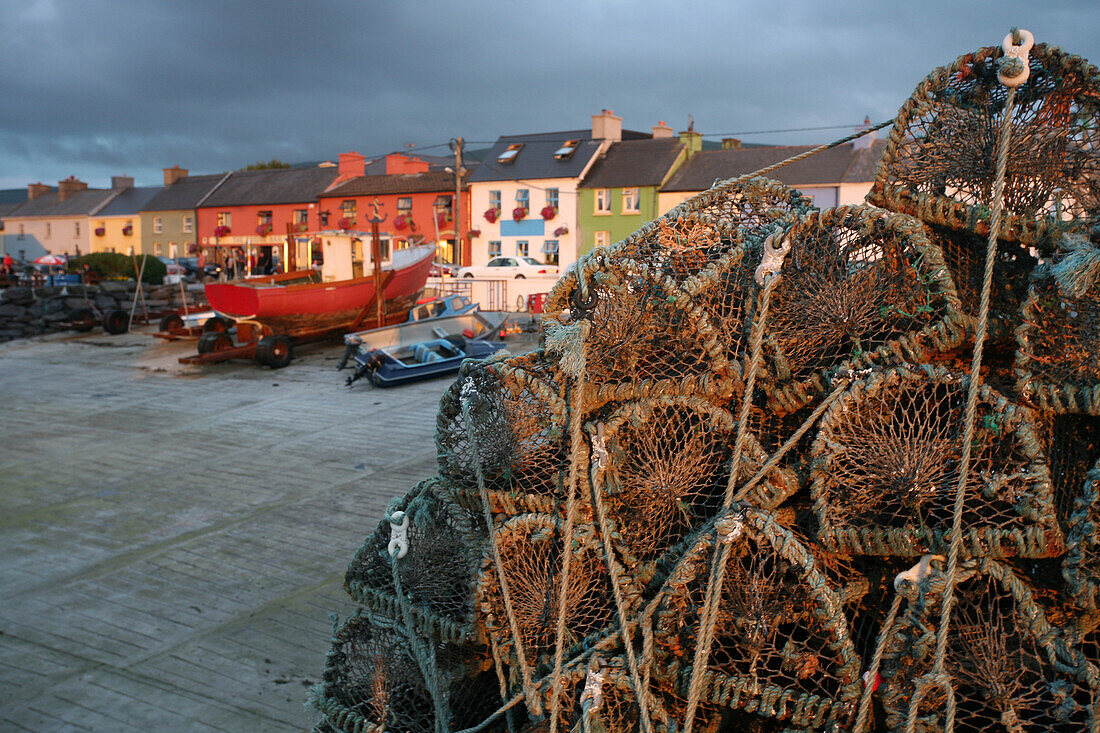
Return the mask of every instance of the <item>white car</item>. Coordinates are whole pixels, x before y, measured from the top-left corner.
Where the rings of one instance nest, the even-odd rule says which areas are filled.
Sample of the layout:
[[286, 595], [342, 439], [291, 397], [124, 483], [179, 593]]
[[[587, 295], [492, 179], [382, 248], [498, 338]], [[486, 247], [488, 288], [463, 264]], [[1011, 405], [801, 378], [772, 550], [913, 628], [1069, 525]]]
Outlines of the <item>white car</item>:
[[522, 279], [528, 277], [552, 276], [556, 277], [559, 273], [558, 266], [541, 263], [531, 257], [508, 257], [500, 256], [492, 258], [484, 265], [464, 267], [458, 271], [458, 277], [467, 278], [483, 277], [496, 279], [503, 278], [509, 278]]

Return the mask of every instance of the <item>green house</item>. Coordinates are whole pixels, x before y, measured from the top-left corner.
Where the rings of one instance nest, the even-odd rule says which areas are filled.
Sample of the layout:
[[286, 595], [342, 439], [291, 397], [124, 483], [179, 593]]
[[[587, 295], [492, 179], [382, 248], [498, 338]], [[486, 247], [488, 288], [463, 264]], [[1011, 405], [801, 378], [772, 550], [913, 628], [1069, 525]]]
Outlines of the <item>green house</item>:
[[659, 189], [688, 157], [688, 152], [700, 139], [694, 135], [682, 140], [672, 136], [672, 130], [662, 124], [654, 128], [654, 137], [649, 139], [627, 140], [611, 144], [604, 155], [593, 166], [578, 187], [577, 221], [578, 231], [578, 256], [591, 250], [596, 246], [608, 245], [627, 237], [645, 223], [659, 217]]

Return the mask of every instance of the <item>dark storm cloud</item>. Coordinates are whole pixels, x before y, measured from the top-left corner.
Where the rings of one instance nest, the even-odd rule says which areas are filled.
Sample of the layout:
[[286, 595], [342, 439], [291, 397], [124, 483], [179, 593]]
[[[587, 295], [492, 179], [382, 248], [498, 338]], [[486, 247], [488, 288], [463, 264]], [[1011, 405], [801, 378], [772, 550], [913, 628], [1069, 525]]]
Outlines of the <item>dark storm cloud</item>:
[[[681, 130], [692, 113], [698, 131], [708, 134], [856, 123], [869, 114], [875, 121], [888, 119], [926, 73], [977, 47], [996, 44], [1012, 24], [1032, 29], [1038, 38], [1096, 60], [1100, 11], [1096, 2], [1035, 3], [1030, 1], [893, 3], [749, 2], [381, 2], [83, 2], [0, 0], [0, 188], [76, 175], [94, 185], [104, 185], [111, 174], [135, 174], [140, 183], [157, 184], [160, 168], [174, 164], [209, 173], [275, 157], [292, 161], [327, 159], [352, 148], [371, 155], [404, 148], [407, 143], [428, 147], [460, 134], [472, 141], [490, 141], [503, 134], [586, 127], [593, 112], [612, 107], [632, 129], [646, 130], [661, 118]], [[826, 140], [844, 131], [747, 136], [752, 141], [793, 144]]]

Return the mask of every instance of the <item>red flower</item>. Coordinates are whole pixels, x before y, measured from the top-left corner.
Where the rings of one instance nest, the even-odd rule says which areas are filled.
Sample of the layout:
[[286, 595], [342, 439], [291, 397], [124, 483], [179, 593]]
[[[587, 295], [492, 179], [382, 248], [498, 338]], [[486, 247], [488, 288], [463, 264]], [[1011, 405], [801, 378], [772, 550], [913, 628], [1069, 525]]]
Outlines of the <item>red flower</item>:
[[105, 228], [103, 227], [97, 227], [94, 232], [96, 236], [100, 236], [101, 237], [105, 235]]
[[514, 221], [518, 222], [522, 220], [527, 216], [528, 210], [526, 207], [518, 206], [513, 209], [512, 216]]
[[560, 237], [564, 235], [570, 233], [567, 227], [563, 225], [555, 229], [553, 233], [555, 237]]
[[126, 236], [130, 236], [132, 233], [132, 226], [128, 225], [124, 226], [122, 230], [122, 234]]
[[301, 222], [297, 224], [297, 232], [304, 232], [308, 230], [308, 224], [305, 222]]
[[338, 222], [338, 227], [343, 230], [347, 230], [351, 229], [354, 224], [353, 220], [347, 217], [342, 217]]
[[472, 238], [476, 238], [481, 235], [481, 231], [478, 229], [472, 229], [468, 231], [468, 237], [472, 239]]
[[319, 237], [314, 236], [311, 240], [311, 244], [314, 246], [320, 246], [322, 243], [322, 239]]
[[408, 225], [408, 218], [404, 215], [398, 215], [394, 220], [394, 225], [395, 229], [400, 230], [404, 230]]
[[557, 212], [557, 208], [549, 204], [544, 206], [540, 213], [543, 219], [547, 221], [551, 220], [556, 216]]
[[484, 218], [490, 223], [495, 223], [500, 215], [500, 207], [492, 207], [485, 211]]
[[447, 212], [441, 211], [437, 213], [437, 221], [438, 225], [442, 226], [451, 220], [450, 216]]
[[231, 231], [230, 226], [220, 225], [215, 228], [214, 233], [214, 237], [223, 237], [229, 235]]
[[272, 230], [272, 225], [268, 224], [259, 224], [256, 228], [257, 235], [262, 236], [267, 236]]

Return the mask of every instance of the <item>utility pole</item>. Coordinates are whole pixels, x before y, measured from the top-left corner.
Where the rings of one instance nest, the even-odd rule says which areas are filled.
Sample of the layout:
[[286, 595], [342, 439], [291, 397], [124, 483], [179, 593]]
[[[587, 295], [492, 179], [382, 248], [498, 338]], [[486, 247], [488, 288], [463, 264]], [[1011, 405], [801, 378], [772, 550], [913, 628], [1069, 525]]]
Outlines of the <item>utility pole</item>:
[[471, 254], [468, 239], [463, 241], [461, 196], [462, 180], [467, 171], [463, 166], [463, 152], [464, 140], [461, 136], [450, 141], [450, 146], [455, 156], [455, 162], [453, 170], [455, 175], [455, 190], [453, 206], [455, 237], [455, 255], [460, 266], [467, 266], [471, 264]]

